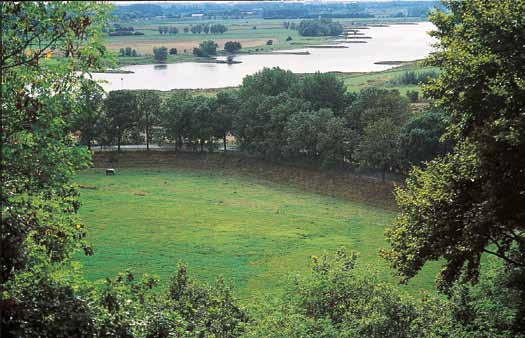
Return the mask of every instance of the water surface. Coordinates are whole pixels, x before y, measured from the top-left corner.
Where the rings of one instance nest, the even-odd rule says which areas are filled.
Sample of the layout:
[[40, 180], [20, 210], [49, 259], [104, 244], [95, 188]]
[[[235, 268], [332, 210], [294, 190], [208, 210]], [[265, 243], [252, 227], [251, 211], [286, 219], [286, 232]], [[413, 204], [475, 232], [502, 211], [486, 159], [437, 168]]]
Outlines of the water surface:
[[314, 48], [294, 49], [294, 53], [308, 51], [310, 55], [290, 55], [277, 54], [241, 55], [234, 58], [243, 63], [237, 64], [223, 64], [188, 62], [164, 65], [160, 67], [153, 65], [140, 65], [123, 67], [121, 69], [133, 71], [133, 74], [93, 74], [94, 79], [109, 81], [101, 85], [107, 90], [128, 89], [155, 89], [160, 90], [210, 88], [219, 88], [240, 85], [245, 76], [256, 72], [266, 67], [279, 67], [299, 73], [327, 72], [331, 71], [348, 72], [365, 72], [385, 70], [394, 66], [388, 65], [376, 65], [377, 61], [407, 61], [425, 58], [431, 51], [432, 38], [426, 33], [434, 28], [429, 21], [412, 25], [394, 25], [387, 27], [373, 27], [360, 31], [373, 38], [364, 40], [368, 43], [340, 43], [349, 48], [330, 48], [324, 49]]

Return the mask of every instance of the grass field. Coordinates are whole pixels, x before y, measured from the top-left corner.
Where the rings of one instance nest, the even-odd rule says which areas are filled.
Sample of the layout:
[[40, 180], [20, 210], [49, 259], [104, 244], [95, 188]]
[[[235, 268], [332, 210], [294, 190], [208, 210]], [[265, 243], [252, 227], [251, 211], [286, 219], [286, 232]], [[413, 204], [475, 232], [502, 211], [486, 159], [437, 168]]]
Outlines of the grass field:
[[[388, 281], [395, 282], [387, 265], [378, 255], [378, 250], [386, 245], [383, 234], [385, 227], [393, 220], [394, 212], [353, 201], [333, 198], [299, 190], [290, 186], [273, 183], [252, 177], [224, 175], [218, 170], [156, 169], [121, 169], [116, 176], [106, 177], [100, 169], [92, 169], [79, 174], [76, 180], [81, 186], [81, 217], [88, 228], [88, 239], [94, 244], [95, 256], [89, 257], [79, 256], [89, 279], [101, 279], [129, 268], [138, 273], [150, 272], [159, 275], [164, 283], [174, 271], [178, 261], [182, 260], [189, 264], [190, 270], [199, 278], [212, 281], [218, 274], [234, 281], [238, 295], [245, 300], [252, 296], [280, 293], [290, 273], [308, 270], [311, 256], [333, 251], [341, 245], [360, 253], [359, 268], [364, 274], [378, 271], [381, 277]], [[436, 266], [423, 270], [408, 286], [409, 291], [432, 288]]]
[[393, 84], [389, 81], [396, 79], [408, 71], [417, 71], [415, 72], [434, 70], [438, 71], [438, 68], [424, 65], [420, 62], [411, 62], [388, 70], [377, 72], [355, 73], [337, 74], [337, 76], [343, 80], [348, 90], [356, 92], [367, 87], [372, 87], [390, 89], [398, 89], [402, 95], [406, 95], [406, 91], [421, 91], [421, 86], [417, 85], [403, 85]]

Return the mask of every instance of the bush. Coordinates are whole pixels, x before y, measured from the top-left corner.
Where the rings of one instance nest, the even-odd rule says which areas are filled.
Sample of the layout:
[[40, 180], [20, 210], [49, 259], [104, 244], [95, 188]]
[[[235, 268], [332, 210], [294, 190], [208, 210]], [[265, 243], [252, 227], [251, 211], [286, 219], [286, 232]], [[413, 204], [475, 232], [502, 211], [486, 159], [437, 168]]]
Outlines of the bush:
[[234, 53], [241, 49], [242, 47], [240, 43], [236, 41], [227, 41], [224, 46], [224, 50], [228, 51], [230, 53]]
[[170, 48], [169, 50], [169, 54], [172, 55], [176, 55], [177, 53], [177, 48]]
[[406, 95], [410, 101], [411, 102], [413, 103], [418, 101], [419, 99], [419, 93], [416, 89], [415, 91], [408, 90], [406, 93]]
[[287, 41], [291, 41], [292, 39], [291, 35], [290, 37], [289, 35], [286, 40]]
[[156, 48], [156, 47], [153, 49], [155, 60], [159, 62], [165, 62], [167, 59], [168, 51], [166, 47], [162, 47]]
[[264, 318], [252, 329], [250, 337], [361, 337], [376, 338], [393, 337], [441, 337], [450, 336], [453, 326], [450, 303], [428, 296], [422, 300], [418, 300], [385, 283], [381, 283], [373, 274], [360, 274], [355, 271], [356, 254], [348, 254], [341, 248], [332, 259], [325, 256], [313, 258], [313, 266], [310, 274], [303, 277], [296, 277], [280, 304], [276, 308], [263, 313]]
[[266, 43], [266, 45], [273, 45], [273, 40], [268, 40]]

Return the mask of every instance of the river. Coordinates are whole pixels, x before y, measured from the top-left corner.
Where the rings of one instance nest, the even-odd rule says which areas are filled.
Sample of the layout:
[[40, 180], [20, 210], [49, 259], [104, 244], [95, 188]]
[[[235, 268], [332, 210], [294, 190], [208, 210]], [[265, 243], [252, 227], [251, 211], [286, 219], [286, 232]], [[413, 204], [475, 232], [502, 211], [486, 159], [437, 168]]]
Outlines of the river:
[[160, 90], [181, 89], [220, 88], [240, 85], [245, 76], [256, 72], [266, 67], [279, 67], [299, 73], [327, 72], [331, 71], [346, 72], [362, 72], [379, 71], [389, 69], [393, 65], [379, 65], [374, 63], [380, 61], [409, 61], [424, 58], [432, 51], [432, 38], [426, 33], [435, 27], [428, 21], [416, 24], [404, 25], [393, 25], [386, 27], [372, 27], [359, 31], [372, 39], [362, 39], [368, 43], [339, 43], [349, 48], [312, 48], [296, 49], [292, 52], [309, 52], [310, 55], [273, 54], [240, 55], [234, 58], [242, 63], [234, 64], [226, 64], [187, 62], [164, 65], [160, 67], [153, 65], [141, 65], [122, 67], [122, 69], [132, 71], [132, 74], [122, 74], [98, 73], [92, 74], [94, 79], [107, 81], [101, 85], [108, 91], [122, 89], [155, 89]]

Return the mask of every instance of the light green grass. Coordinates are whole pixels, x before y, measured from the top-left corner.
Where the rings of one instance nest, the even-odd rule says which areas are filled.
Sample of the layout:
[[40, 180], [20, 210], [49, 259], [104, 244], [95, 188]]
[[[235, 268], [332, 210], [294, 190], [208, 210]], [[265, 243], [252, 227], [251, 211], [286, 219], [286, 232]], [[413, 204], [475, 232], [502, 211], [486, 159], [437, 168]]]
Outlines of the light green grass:
[[[106, 177], [102, 171], [91, 170], [81, 173], [75, 180], [81, 185], [97, 189], [81, 189], [82, 206], [80, 215], [88, 229], [88, 240], [94, 244], [95, 255], [90, 257], [78, 256], [83, 264], [88, 278], [93, 280], [107, 277], [130, 268], [137, 273], [157, 273], [165, 284], [173, 273], [179, 260], [184, 260], [199, 279], [212, 280], [219, 275], [234, 281], [238, 295], [245, 299], [264, 294], [279, 294], [290, 273], [307, 271], [311, 256], [332, 253], [341, 245], [360, 253], [359, 265], [364, 274], [378, 269], [383, 279], [395, 282], [390, 270], [378, 254], [378, 250], [386, 245], [382, 232], [394, 216], [391, 212], [355, 203], [303, 192], [284, 186], [252, 179], [229, 177], [206, 171], [191, 172], [172, 169], [123, 169], [115, 176]], [[431, 268], [420, 274], [409, 286], [410, 291], [431, 288], [435, 269]]]
[[438, 68], [429, 66], [425, 66], [420, 62], [413, 62], [387, 70], [378, 72], [352, 73], [340, 74], [336, 75], [343, 80], [348, 90], [356, 92], [364, 88], [372, 87], [390, 89], [398, 89], [402, 95], [406, 95], [406, 91], [417, 91], [421, 92], [421, 86], [415, 85], [404, 85], [392, 84], [390, 81], [399, 77], [408, 71], [421, 71], [438, 70]]

